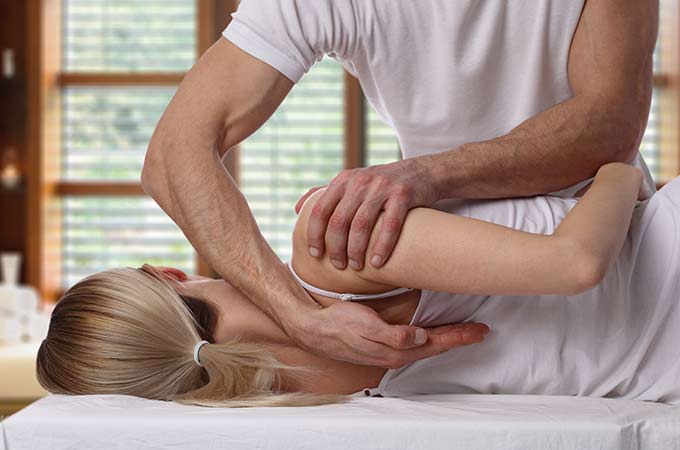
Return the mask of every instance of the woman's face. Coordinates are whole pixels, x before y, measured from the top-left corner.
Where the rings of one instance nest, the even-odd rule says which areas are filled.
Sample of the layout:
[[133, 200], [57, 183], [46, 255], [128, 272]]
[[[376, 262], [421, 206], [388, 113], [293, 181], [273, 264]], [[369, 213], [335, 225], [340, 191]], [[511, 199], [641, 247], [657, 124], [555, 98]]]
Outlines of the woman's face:
[[281, 344], [279, 345], [288, 345], [292, 343], [288, 337], [275, 322], [270, 319], [264, 312], [236, 289], [224, 280], [217, 280], [206, 277], [193, 275], [189, 276], [177, 269], [164, 267], [155, 267], [173, 282], [178, 293], [198, 299], [211, 302], [215, 307], [218, 314], [214, 338], [216, 343], [223, 343], [237, 338], [245, 342]]

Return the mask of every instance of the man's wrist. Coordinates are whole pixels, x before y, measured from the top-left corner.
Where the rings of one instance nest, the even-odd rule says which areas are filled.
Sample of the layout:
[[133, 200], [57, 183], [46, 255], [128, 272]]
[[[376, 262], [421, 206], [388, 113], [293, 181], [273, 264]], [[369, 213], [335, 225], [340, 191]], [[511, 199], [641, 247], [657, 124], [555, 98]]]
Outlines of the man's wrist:
[[452, 197], [450, 193], [452, 190], [451, 183], [452, 185], [451, 173], [446, 157], [448, 152], [443, 152], [422, 156], [421, 162], [423, 165], [433, 193], [436, 201]]
[[311, 316], [324, 307], [316, 302], [303, 290], [307, 296], [311, 299], [309, 302], [297, 297], [282, 301], [280, 307], [277, 311], [277, 317], [275, 320], [284, 332], [295, 341], [298, 339], [295, 338], [306, 334], [310, 327]]

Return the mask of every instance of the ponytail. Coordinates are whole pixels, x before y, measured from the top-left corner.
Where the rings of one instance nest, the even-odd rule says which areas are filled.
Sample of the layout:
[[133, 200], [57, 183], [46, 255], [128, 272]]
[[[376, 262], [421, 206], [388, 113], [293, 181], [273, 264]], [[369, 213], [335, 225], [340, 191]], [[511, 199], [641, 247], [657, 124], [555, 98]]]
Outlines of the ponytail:
[[234, 341], [224, 344], [204, 344], [200, 352], [200, 361], [202, 366], [198, 366], [191, 355], [192, 361], [198, 369], [206, 371], [209, 382], [198, 388], [176, 396], [173, 400], [185, 404], [216, 407], [286, 406], [310, 406], [342, 402], [346, 397], [338, 395], [327, 395], [296, 393], [281, 393], [282, 385], [281, 370], [289, 370], [295, 372], [306, 372], [310, 370], [285, 365], [276, 360], [268, 350], [259, 345]]

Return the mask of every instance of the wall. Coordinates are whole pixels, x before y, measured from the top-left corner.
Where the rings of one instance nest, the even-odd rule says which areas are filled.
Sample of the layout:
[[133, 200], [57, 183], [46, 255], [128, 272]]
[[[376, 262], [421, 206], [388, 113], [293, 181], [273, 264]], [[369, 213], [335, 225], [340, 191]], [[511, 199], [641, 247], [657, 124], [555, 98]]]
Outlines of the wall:
[[[22, 185], [16, 190], [7, 190], [0, 187], [0, 251], [21, 251], [25, 256], [26, 244], [26, 206], [27, 202], [25, 164], [26, 166], [26, 140], [27, 88], [26, 65], [26, 32], [27, 14], [26, 1], [2, 1], [0, 5], [0, 49], [10, 48], [15, 51], [15, 75], [13, 79], [6, 79], [0, 75], [0, 156], [6, 147], [12, 146], [18, 149], [24, 177]], [[22, 271], [22, 280], [26, 278], [26, 269], [25, 264]]]

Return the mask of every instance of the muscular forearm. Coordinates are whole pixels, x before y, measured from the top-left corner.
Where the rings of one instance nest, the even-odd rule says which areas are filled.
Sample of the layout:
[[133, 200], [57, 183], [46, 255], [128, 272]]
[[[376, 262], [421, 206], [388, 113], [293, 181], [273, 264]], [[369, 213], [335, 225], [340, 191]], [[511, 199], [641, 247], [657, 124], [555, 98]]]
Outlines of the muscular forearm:
[[[276, 107], [275, 99], [284, 97], [289, 88], [287, 80], [270, 82], [267, 73], [260, 75], [263, 79], [259, 85], [254, 82], [252, 88], [256, 93], [249, 92], [250, 87], [237, 90], [221, 89], [225, 94], [218, 95], [218, 87], [235, 83], [234, 78], [240, 77], [238, 70], [245, 71], [251, 79], [254, 72], [244, 61], [235, 68], [222, 66], [222, 61], [236, 51], [223, 40], [215, 45], [222, 50], [217, 55], [212, 48], [187, 76], [158, 124], [149, 146], [142, 176], [143, 187], [180, 227], [198, 252], [219, 274], [249, 298], [281, 325], [282, 318], [289, 309], [316, 305], [290, 277], [285, 268], [262, 237], [245, 199], [217, 156], [235, 145], [260, 125]], [[257, 96], [267, 96], [267, 101], [258, 101]], [[270, 292], [279, 292], [273, 297]]]
[[560, 190], [593, 176], [601, 165], [611, 162], [629, 162], [635, 157], [646, 121], [645, 107], [632, 103], [615, 107], [616, 101], [609, 102], [597, 96], [586, 95], [568, 100], [523, 123], [508, 134], [492, 140], [467, 144], [451, 151], [426, 157], [425, 163], [429, 166], [440, 198], [495, 198], [528, 196]]
[[274, 299], [270, 294], [272, 288], [284, 293], [286, 288], [295, 293], [301, 288], [292, 282], [285, 269], [262, 237], [244, 198], [210, 147], [214, 145], [191, 129], [185, 129], [174, 121], [170, 109], [169, 116], [160, 123], [149, 150], [144, 172], [145, 178], [144, 186], [163, 209], [182, 229], [200, 255], [209, 262], [213, 269], [243, 293], [278, 322], [287, 308], [286, 304], [295, 300], [302, 303], [307, 296], [302, 291], [298, 298], [282, 295]]

